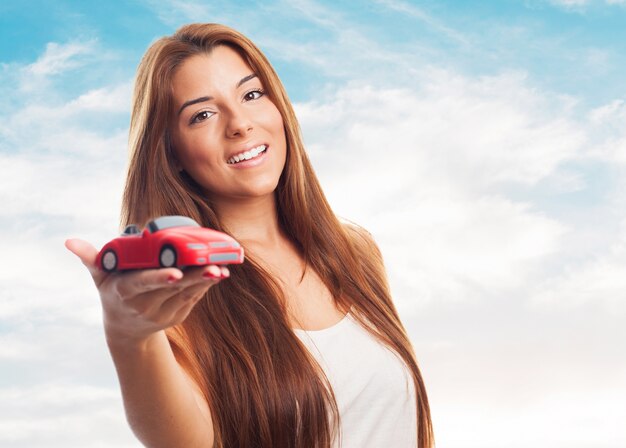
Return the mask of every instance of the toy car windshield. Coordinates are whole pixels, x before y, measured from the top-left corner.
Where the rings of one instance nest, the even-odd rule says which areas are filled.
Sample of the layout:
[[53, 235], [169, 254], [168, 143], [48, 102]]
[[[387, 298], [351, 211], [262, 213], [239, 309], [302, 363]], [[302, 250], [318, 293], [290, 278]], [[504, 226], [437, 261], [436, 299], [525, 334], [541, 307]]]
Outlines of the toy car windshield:
[[168, 228], [185, 226], [200, 227], [200, 226], [197, 222], [190, 218], [182, 216], [164, 216], [153, 220], [149, 222], [147, 226], [151, 233], [154, 233], [160, 230], [166, 229]]
[[135, 224], [131, 224], [127, 226], [126, 227], [121, 235], [123, 236], [127, 236], [139, 234], [140, 232], [139, 228]]

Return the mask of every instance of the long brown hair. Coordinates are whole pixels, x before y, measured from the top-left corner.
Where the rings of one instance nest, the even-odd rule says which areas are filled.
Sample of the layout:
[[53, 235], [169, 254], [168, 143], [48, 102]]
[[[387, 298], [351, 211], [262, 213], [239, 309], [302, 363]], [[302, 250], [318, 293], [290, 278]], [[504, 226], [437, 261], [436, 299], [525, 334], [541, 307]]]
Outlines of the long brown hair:
[[[329, 289], [339, 310], [351, 312], [361, 325], [399, 356], [408, 366], [415, 384], [419, 448], [431, 448], [434, 443], [427, 395], [411, 344], [392, 301], [380, 252], [367, 232], [355, 225], [342, 224], [330, 208], [304, 149], [298, 122], [283, 86], [268, 60], [250, 40], [233, 29], [217, 24], [193, 24], [182, 27], [174, 35], [158, 39], [147, 51], [139, 66], [135, 85], [129, 138], [130, 160], [122, 208], [122, 225], [133, 223], [142, 224], [159, 215], [187, 215], [205, 226], [228, 232], [199, 186], [188, 174], [178, 171], [167, 131], [171, 105], [171, 81], [176, 69], [190, 56], [210, 52], [216, 45], [226, 45], [238, 52], [260, 79], [267, 93], [282, 115], [287, 143], [286, 164], [275, 192], [281, 228], [302, 254], [306, 269], [313, 269]], [[322, 369], [295, 334], [288, 323], [285, 297], [279, 285], [253, 256], [248, 255], [244, 264], [232, 267], [230, 279], [212, 287], [183, 323], [168, 330], [167, 334], [177, 359], [201, 388], [211, 408], [216, 447], [265, 448], [313, 447], [329, 448], [337, 434], [340, 420], [334, 394]]]

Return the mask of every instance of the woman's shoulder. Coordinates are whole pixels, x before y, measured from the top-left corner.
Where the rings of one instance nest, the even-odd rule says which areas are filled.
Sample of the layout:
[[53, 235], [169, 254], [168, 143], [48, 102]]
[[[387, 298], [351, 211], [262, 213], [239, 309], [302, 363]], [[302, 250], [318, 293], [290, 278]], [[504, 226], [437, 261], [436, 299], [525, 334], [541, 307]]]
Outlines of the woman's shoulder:
[[388, 296], [388, 284], [384, 260], [380, 249], [374, 239], [371, 233], [362, 226], [347, 219], [340, 218], [341, 223], [353, 250], [353, 255], [358, 262], [357, 263], [364, 273], [367, 278], [380, 289], [381, 287], [385, 294], [379, 294], [378, 298], [393, 307]]
[[362, 226], [354, 222], [344, 218], [339, 218], [339, 220], [350, 241], [356, 248], [370, 253], [373, 251], [380, 256], [380, 250], [371, 233]]

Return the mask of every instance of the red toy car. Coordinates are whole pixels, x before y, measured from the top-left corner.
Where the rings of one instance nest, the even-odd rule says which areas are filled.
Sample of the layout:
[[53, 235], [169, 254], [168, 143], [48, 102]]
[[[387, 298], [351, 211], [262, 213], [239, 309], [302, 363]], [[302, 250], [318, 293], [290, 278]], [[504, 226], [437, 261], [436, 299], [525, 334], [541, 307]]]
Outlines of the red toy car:
[[150, 221], [144, 230], [140, 231], [136, 225], [128, 225], [122, 234], [105, 245], [98, 254], [97, 261], [98, 267], [108, 272], [119, 270], [165, 267], [173, 267], [198, 266], [212, 264], [239, 264], [243, 262], [244, 256], [243, 249], [238, 242], [228, 235], [212, 229], [201, 227], [197, 222], [190, 218], [182, 216], [163, 216]]

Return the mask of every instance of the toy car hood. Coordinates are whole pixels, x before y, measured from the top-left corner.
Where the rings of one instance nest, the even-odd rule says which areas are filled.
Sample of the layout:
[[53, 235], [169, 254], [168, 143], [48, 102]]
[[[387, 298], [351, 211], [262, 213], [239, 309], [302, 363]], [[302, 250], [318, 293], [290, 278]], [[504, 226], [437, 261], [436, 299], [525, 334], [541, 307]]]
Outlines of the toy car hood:
[[214, 242], [221, 241], [235, 243], [238, 247], [240, 245], [231, 237], [221, 232], [212, 229], [193, 227], [176, 227], [174, 228], [165, 229], [169, 235], [175, 235], [203, 243], [214, 241]]

